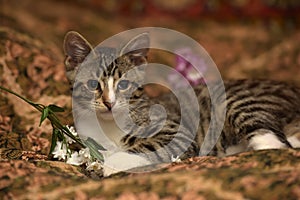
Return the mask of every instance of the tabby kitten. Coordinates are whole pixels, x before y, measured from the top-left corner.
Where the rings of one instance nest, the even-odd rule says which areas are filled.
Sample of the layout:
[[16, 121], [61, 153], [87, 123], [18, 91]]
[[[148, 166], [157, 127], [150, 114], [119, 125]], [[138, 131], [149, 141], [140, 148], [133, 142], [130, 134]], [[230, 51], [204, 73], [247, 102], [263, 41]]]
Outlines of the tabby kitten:
[[[196, 86], [194, 90], [198, 98], [199, 112], [195, 111], [193, 106], [180, 108], [178, 100], [171, 93], [155, 98], [149, 98], [144, 91], [142, 83], [145, 77], [145, 71], [143, 67], [146, 61], [150, 40], [147, 33], [140, 34], [132, 39], [119, 51], [113, 48], [98, 47], [94, 49], [78, 32], [70, 32], [65, 36], [64, 49], [66, 56], [65, 64], [68, 78], [73, 88], [73, 104], [76, 108], [75, 120], [83, 120], [91, 113], [96, 113], [97, 119], [106, 135], [119, 150], [105, 159], [106, 164], [112, 167], [119, 167], [123, 164], [122, 169], [128, 169], [137, 166], [160, 162], [170, 162], [173, 155], [185, 158], [199, 155], [199, 151], [207, 132], [214, 133], [214, 126], [209, 124], [213, 116], [219, 114], [215, 105], [227, 105], [224, 125], [217, 143], [209, 154], [214, 155], [226, 155], [248, 150], [300, 147], [300, 89], [280, 82], [257, 80], [241, 80], [225, 81], [226, 98], [217, 98], [216, 102], [212, 103], [208, 89], [204, 84]], [[221, 84], [216, 84], [213, 90], [214, 95], [222, 96]], [[186, 91], [182, 91], [184, 101], [189, 102], [190, 98]], [[123, 117], [121, 125], [116, 123], [115, 118]], [[161, 112], [159, 105], [163, 106], [165, 112]], [[186, 114], [182, 120], [182, 113]]]

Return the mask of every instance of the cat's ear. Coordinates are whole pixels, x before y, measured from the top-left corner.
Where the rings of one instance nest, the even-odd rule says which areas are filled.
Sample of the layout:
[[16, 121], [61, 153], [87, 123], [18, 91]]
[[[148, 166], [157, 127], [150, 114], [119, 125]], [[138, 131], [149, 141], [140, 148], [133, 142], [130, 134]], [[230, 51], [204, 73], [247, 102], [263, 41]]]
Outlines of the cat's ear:
[[77, 69], [79, 64], [82, 63], [92, 50], [92, 47], [86, 39], [78, 33], [74, 31], [70, 31], [65, 35], [63, 47], [66, 57], [65, 62], [67, 73], [67, 75], [70, 81], [73, 82], [76, 74]]
[[149, 50], [150, 45], [150, 41], [149, 34], [146, 32], [138, 35], [131, 39], [121, 50], [120, 54], [123, 55], [127, 55], [135, 57], [146, 57]]

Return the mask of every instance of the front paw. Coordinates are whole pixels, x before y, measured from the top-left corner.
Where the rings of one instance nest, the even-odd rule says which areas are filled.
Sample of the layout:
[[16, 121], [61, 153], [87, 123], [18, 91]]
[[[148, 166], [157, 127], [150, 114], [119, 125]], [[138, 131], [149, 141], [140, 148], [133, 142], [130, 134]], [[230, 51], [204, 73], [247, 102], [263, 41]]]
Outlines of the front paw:
[[103, 165], [103, 170], [104, 176], [108, 176], [119, 172], [125, 171], [129, 171], [129, 170], [137, 167], [146, 166], [151, 164], [151, 162], [145, 158], [134, 154], [130, 154], [125, 152], [117, 152], [106, 158]]

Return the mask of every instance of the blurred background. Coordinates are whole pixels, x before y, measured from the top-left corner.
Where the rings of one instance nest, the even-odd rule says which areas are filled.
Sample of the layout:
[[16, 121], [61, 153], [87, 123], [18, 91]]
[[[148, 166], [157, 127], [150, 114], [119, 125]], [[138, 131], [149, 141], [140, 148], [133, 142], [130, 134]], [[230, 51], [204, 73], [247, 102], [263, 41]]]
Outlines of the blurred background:
[[70, 30], [76, 30], [86, 37], [94, 46], [109, 37], [122, 31], [133, 28], [147, 26], [158, 26], [173, 29], [186, 34], [200, 43], [209, 53], [225, 78], [234, 78], [253, 77], [268, 78], [298, 81], [300, 61], [299, 53], [300, 49], [299, 25], [300, 19], [300, 0], [233, 0], [229, 1], [221, 0], [125, 0], [44, 0], [39, 1], [31, 0], [1, 0], [1, 26], [5, 26], [24, 33], [32, 37], [40, 39], [47, 48], [54, 48], [55, 56], [60, 62], [63, 58], [62, 45], [64, 34]]

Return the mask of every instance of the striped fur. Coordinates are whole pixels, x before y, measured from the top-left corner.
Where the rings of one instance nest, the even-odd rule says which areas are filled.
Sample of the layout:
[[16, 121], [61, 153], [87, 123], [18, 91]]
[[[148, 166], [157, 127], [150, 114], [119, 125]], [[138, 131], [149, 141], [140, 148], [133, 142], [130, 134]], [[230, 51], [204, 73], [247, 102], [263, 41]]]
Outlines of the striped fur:
[[[248, 142], [253, 139], [258, 135], [263, 135], [267, 132], [275, 135], [279, 142], [282, 143], [282, 147], [291, 147], [291, 145], [286, 138], [300, 133], [300, 89], [296, 87], [280, 82], [268, 80], [232, 80], [230, 81], [225, 81], [224, 83], [226, 91], [226, 103], [227, 105], [225, 122], [219, 142], [216, 146], [215, 151], [211, 153], [215, 155], [222, 153], [226, 153], [226, 149], [236, 145], [242, 144], [244, 141]], [[203, 85], [196, 88], [197, 94], [200, 91], [199, 101], [202, 107], [206, 107], [206, 109], [202, 109], [201, 116], [209, 116], [210, 110], [209, 108], [210, 102], [207, 92], [203, 92]], [[199, 141], [200, 143], [205, 134], [202, 130], [207, 130], [207, 123], [209, 123], [209, 117], [206, 119], [202, 119], [200, 125], [199, 131], [201, 136]], [[248, 144], [244, 150], [257, 149], [264, 149], [264, 146], [258, 147], [252, 146]], [[268, 141], [266, 141], [265, 148], [273, 148], [268, 146]]]
[[[77, 33], [71, 32], [65, 38], [66, 65], [69, 80], [73, 85], [73, 97], [79, 99], [77, 107], [81, 109], [79, 113], [87, 113], [92, 109], [97, 109], [101, 113], [107, 113], [110, 109], [103, 95], [108, 86], [108, 80], [113, 80], [113, 85], [111, 82], [110, 91], [113, 87], [116, 102], [108, 102], [114, 105], [114, 109], [122, 111], [123, 107], [129, 103], [129, 115], [124, 125], [124, 129], [129, 131], [115, 144], [125, 151], [132, 153], [147, 153], [149, 160], [166, 162], [170, 161], [171, 157], [179, 155], [183, 158], [197, 156], [204, 139], [210, 128], [211, 114], [218, 115], [215, 105], [227, 104], [225, 121], [221, 136], [211, 152], [210, 155], [225, 155], [253, 149], [276, 148], [285, 148], [292, 147], [287, 138], [292, 138], [295, 145], [300, 136], [300, 88], [279, 82], [266, 80], [241, 80], [225, 81], [226, 99], [219, 98], [212, 104], [208, 90], [205, 85], [200, 85], [194, 88], [199, 104], [200, 116], [188, 107], [180, 108], [178, 101], [173, 94], [168, 94], [155, 98], [149, 98], [145, 93], [141, 84], [144, 78], [144, 71], [133, 67], [145, 63], [147, 50], [143, 49], [130, 52], [130, 46], [135, 46], [140, 39], [143, 44], [148, 43], [146, 34], [135, 38], [128, 43], [122, 51], [129, 52], [118, 57], [116, 49], [102, 48], [91, 49], [90, 45]], [[213, 95], [222, 96], [222, 90], [217, 83], [213, 90]], [[94, 61], [85, 63], [84, 59], [92, 54]], [[165, 113], [161, 113], [161, 109], [152, 109], [158, 104], [165, 108]], [[120, 88], [126, 86], [126, 82], [120, 85], [121, 80], [130, 80], [129, 86], [124, 89]], [[98, 81], [90, 86], [86, 82], [91, 79]], [[131, 69], [134, 80], [127, 75]], [[189, 102], [188, 94], [183, 101]], [[100, 122], [106, 123], [104, 119], [99, 118]], [[182, 112], [187, 113], [182, 120]], [[181, 95], [185, 96], [185, 91], [182, 91]], [[199, 123], [195, 118], [200, 118]]]

